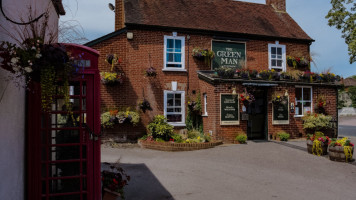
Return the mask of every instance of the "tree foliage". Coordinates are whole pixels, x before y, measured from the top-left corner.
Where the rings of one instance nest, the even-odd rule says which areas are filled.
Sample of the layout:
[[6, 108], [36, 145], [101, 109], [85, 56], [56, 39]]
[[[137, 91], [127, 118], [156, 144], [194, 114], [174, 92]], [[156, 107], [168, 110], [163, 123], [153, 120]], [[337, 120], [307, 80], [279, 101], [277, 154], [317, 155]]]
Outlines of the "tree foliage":
[[332, 8], [328, 13], [326, 17], [328, 20], [328, 25], [330, 26], [334, 26], [338, 29], [342, 31], [342, 37], [345, 38], [345, 41], [348, 46], [349, 56], [350, 54], [350, 60], [349, 60], [351, 64], [355, 62], [356, 60], [356, 12], [355, 14], [356, 8], [356, 3], [352, 0], [331, 0]]

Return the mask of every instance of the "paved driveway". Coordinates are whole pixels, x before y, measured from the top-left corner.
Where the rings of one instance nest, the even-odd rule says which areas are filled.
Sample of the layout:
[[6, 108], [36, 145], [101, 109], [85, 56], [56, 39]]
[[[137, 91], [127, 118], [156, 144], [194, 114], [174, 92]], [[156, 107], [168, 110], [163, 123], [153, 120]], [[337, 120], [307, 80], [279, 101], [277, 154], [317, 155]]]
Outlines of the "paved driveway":
[[[114, 162], [120, 157], [123, 168], [131, 175], [132, 180], [126, 188], [126, 195], [128, 200], [158, 200], [165, 199], [188, 200], [215, 200], [258, 199], [286, 199], [290, 200], [297, 199], [356, 199], [355, 191], [356, 183], [356, 165], [352, 164], [333, 162], [324, 157], [319, 157], [311, 155], [306, 152], [305, 141], [287, 142], [257, 142], [249, 141], [247, 145], [225, 145], [206, 150], [186, 152], [165, 152], [136, 148], [102, 148], [102, 162]], [[356, 138], [351, 138], [354, 143]]]

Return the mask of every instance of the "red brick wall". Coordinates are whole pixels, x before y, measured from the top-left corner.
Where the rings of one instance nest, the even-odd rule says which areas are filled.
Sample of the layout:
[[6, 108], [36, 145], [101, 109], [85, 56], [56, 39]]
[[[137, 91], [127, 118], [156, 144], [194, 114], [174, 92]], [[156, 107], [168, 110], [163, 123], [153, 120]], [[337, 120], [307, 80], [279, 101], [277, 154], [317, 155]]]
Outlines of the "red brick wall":
[[[100, 52], [99, 63], [99, 71], [109, 71], [111, 66], [105, 62], [106, 55], [110, 53], [114, 53], [118, 55], [122, 62], [116, 66], [116, 69], [124, 72], [126, 79], [122, 85], [111, 87], [101, 85], [101, 106], [103, 110], [109, 108], [122, 108], [127, 107], [136, 108], [138, 101], [142, 101], [144, 98], [148, 100], [154, 110], [141, 113], [141, 122], [134, 130], [123, 127], [114, 130], [119, 134], [131, 134], [138, 135], [145, 132], [145, 127], [155, 115], [163, 114], [163, 90], [169, 89], [171, 81], [176, 81], [180, 84], [178, 90], [186, 90], [186, 96], [196, 99], [193, 90], [203, 93], [203, 88], [206, 84], [199, 81], [196, 71], [201, 70], [210, 70], [210, 67], [206, 66], [203, 61], [196, 60], [192, 55], [192, 51], [194, 47], [199, 47], [211, 49], [211, 45], [212, 37], [203, 35], [190, 35], [190, 40], [187, 40], [186, 34], [178, 32], [178, 36], [185, 36], [185, 65], [188, 72], [163, 72], [164, 35], [172, 35], [172, 32], [153, 31], [145, 30], [128, 30], [134, 34], [133, 40], [128, 40], [125, 33], [102, 42], [91, 47]], [[251, 69], [268, 69], [268, 43], [275, 43], [275, 41], [262, 41], [252, 40], [246, 42], [247, 60], [247, 66]], [[287, 55], [296, 51], [307, 55], [308, 49], [308, 44], [289, 43], [279, 42], [287, 45]], [[158, 73], [156, 78], [148, 78], [144, 76], [144, 71], [152, 65]], [[219, 87], [218, 91], [225, 92], [232, 92]], [[204, 127], [206, 131], [214, 128], [212, 127]], [[213, 112], [218, 112], [219, 106], [217, 106]], [[228, 128], [221, 128], [227, 131]], [[213, 109], [210, 105], [208, 109]], [[215, 90], [213, 88], [208, 90]]]
[[[232, 93], [232, 88], [237, 87], [237, 93], [242, 93], [244, 87], [240, 84], [233, 85], [232, 83], [228, 84], [223, 84], [213, 85], [208, 83], [203, 80], [200, 80], [201, 92], [207, 94], [208, 102], [207, 110], [208, 112], [208, 116], [203, 118], [204, 128], [204, 132], [208, 134], [211, 130], [215, 139], [221, 139], [225, 142], [231, 143], [239, 132], [247, 133], [247, 121], [240, 121], [240, 125], [228, 126], [220, 125], [220, 93]], [[276, 87], [266, 88], [268, 91], [267, 102], [268, 100], [268, 138], [280, 131], [284, 131], [291, 134], [291, 138], [305, 137], [306, 135], [303, 129], [301, 117], [294, 117], [294, 113], [290, 113], [289, 118], [289, 124], [285, 125], [272, 125], [272, 95], [274, 92], [283, 93], [288, 89], [289, 99], [289, 107], [291, 102], [296, 106], [295, 97], [295, 85], [285, 85]], [[322, 86], [313, 86], [313, 108], [317, 101], [318, 96], [323, 95], [327, 98], [326, 113], [333, 116], [333, 118], [337, 118], [337, 92], [336, 88]], [[332, 136], [332, 131], [330, 130], [324, 134]], [[242, 105], [240, 101], [240, 112], [242, 112]]]

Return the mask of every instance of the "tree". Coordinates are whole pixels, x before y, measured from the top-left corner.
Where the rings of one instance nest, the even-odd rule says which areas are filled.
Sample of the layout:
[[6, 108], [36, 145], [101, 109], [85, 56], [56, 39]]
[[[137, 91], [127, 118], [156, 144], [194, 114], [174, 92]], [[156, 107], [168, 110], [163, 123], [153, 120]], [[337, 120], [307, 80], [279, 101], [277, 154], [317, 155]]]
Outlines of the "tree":
[[345, 42], [348, 46], [348, 49], [350, 57], [350, 64], [354, 63], [356, 60], [356, 12], [355, 14], [356, 8], [356, 3], [352, 0], [331, 0], [332, 8], [328, 13], [326, 17], [328, 19], [328, 25], [331, 26], [335, 26], [337, 29], [342, 30], [342, 37], [345, 38]]

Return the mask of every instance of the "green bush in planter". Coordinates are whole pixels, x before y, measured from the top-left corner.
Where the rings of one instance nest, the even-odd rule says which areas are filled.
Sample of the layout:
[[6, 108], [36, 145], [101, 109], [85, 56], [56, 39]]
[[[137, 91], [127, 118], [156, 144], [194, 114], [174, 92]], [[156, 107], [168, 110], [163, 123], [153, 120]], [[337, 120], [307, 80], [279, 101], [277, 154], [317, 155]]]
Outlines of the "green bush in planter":
[[242, 144], [246, 143], [247, 137], [247, 136], [243, 134], [240, 134], [236, 136], [235, 140]]
[[178, 143], [182, 143], [184, 141], [181, 135], [177, 134], [174, 134], [171, 136], [174, 141], [174, 142]]
[[288, 141], [289, 137], [290, 139], [290, 134], [289, 134], [285, 132], [280, 132], [278, 133], [277, 134], [277, 135], [280, 139], [282, 141]]
[[167, 123], [167, 119], [162, 115], [157, 115], [154, 119], [147, 127], [147, 128], [149, 131], [149, 135], [153, 136], [155, 138], [160, 138], [166, 141], [168, 141], [171, 136], [173, 135], [173, 131], [174, 127], [171, 125]]

